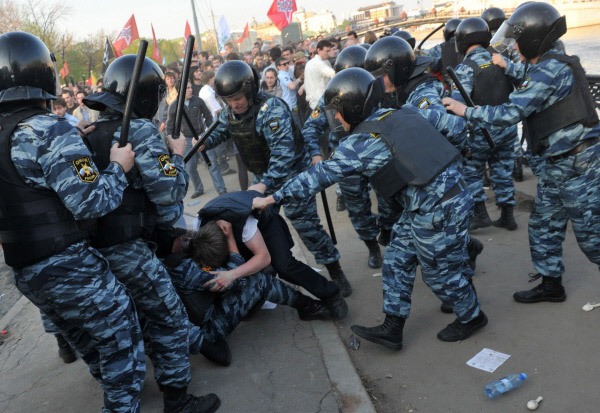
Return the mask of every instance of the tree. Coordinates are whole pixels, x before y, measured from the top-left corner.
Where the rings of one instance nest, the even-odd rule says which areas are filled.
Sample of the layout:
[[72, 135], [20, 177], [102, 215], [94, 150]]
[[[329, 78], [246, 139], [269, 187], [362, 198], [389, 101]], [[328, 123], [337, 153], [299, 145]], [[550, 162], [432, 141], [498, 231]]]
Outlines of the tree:
[[11, 31], [19, 30], [21, 26], [22, 14], [18, 7], [10, 0], [0, 0], [0, 34]]
[[58, 3], [48, 4], [35, 0], [29, 0], [23, 7], [23, 13], [24, 17], [21, 29], [34, 35], [41, 39], [46, 45], [50, 51], [55, 52], [60, 50], [61, 40], [63, 34], [57, 27], [60, 21], [68, 11], [61, 7]]

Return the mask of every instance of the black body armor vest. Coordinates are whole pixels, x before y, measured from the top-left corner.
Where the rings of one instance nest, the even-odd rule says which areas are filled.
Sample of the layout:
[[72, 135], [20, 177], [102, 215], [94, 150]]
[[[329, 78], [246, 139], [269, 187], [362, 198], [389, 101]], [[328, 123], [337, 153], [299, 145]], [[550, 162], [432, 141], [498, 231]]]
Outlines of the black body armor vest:
[[449, 76], [447, 72], [447, 67], [450, 66], [454, 69], [462, 60], [462, 56], [456, 51], [455, 44], [455, 40], [454, 38], [442, 43], [441, 48], [442, 55], [441, 60], [441, 72], [445, 77]]
[[[263, 93], [259, 93], [252, 106], [240, 119], [236, 119], [232, 112], [228, 118], [228, 130], [240, 154], [241, 159], [248, 169], [250, 171], [256, 174], [264, 174], [268, 169], [270, 154], [270, 149], [265, 137], [256, 133], [256, 119], [260, 110], [268, 99], [278, 99], [285, 103], [281, 99], [269, 96]], [[290, 117], [292, 124], [294, 143], [294, 153], [301, 154], [303, 150], [303, 138], [299, 126], [295, 124], [290, 112]]]
[[500, 67], [495, 65], [491, 61], [483, 65], [479, 65], [474, 61], [470, 59], [466, 59], [462, 62], [473, 69], [473, 89], [471, 95], [474, 104], [482, 106], [487, 105], [496, 106], [508, 102], [510, 93], [514, 90], [511, 83]]
[[424, 186], [430, 182], [459, 156], [459, 152], [425, 119], [419, 113], [403, 108], [382, 116], [378, 120], [361, 122], [352, 133], [364, 133], [379, 134], [388, 147], [393, 157], [385, 166], [370, 177], [370, 181], [377, 193], [387, 199], [391, 199], [400, 191], [407, 186]]
[[11, 159], [11, 135], [19, 123], [35, 115], [48, 114], [48, 110], [38, 107], [26, 107], [15, 110], [12, 114], [0, 117], [0, 237], [7, 265], [17, 269], [29, 266], [57, 254], [76, 242], [88, 239], [95, 220], [84, 220], [76, 221], [55, 192], [49, 189], [35, 188], [26, 184], [18, 173]]
[[595, 107], [595, 102], [590, 92], [584, 71], [577, 56], [570, 56], [559, 54], [550, 54], [540, 58], [537, 63], [550, 59], [554, 59], [568, 64], [574, 76], [574, 83], [570, 94], [542, 111], [531, 115], [524, 121], [524, 132], [533, 154], [538, 154], [544, 145], [545, 138], [558, 131], [568, 126], [579, 123], [586, 127], [594, 127], [599, 120]]
[[402, 89], [402, 91], [397, 94], [397, 104], [394, 108], [398, 109], [405, 104], [408, 98], [417, 87], [424, 83], [434, 81], [439, 81], [436, 77], [429, 73], [423, 73], [409, 80], [406, 85]]
[[[157, 219], [156, 205], [149, 200], [143, 188], [137, 189], [128, 186], [124, 191], [121, 205], [110, 213], [98, 219], [96, 231], [92, 237], [92, 245], [96, 248], [104, 248], [116, 245], [139, 238], [150, 239], [156, 225]], [[100, 170], [104, 170], [110, 164], [110, 151], [114, 133], [121, 124], [121, 119], [97, 123], [94, 131], [87, 135], [86, 141], [91, 148], [94, 162]]]

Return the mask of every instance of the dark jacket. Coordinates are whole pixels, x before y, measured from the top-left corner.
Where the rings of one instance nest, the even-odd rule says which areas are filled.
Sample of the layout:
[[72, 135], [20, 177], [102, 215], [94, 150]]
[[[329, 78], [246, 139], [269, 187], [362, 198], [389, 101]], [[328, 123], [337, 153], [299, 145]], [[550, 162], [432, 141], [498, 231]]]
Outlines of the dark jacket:
[[[202, 99], [197, 96], [192, 96], [189, 100], [188, 105], [184, 106], [184, 109], [188, 114], [193, 125], [199, 135], [203, 132], [205, 128], [213, 123], [213, 118], [210, 111]], [[168, 107], [167, 131], [167, 135], [172, 135], [174, 127], [175, 117], [177, 105], [177, 101], [175, 101]], [[181, 131], [186, 138], [191, 138], [194, 136], [182, 117]]]

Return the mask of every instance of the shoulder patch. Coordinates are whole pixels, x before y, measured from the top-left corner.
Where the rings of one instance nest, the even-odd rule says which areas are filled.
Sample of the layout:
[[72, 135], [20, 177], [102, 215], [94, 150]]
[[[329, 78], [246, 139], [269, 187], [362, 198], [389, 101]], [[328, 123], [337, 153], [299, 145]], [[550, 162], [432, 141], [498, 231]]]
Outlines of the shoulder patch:
[[163, 172], [166, 176], [170, 176], [172, 177], [177, 176], [177, 170], [175, 164], [170, 161], [170, 158], [168, 154], [162, 154], [157, 158], [160, 166]]
[[329, 157], [330, 161], [332, 159], [337, 150], [338, 149], [334, 149], [331, 153]]
[[519, 88], [522, 89], [524, 89], [528, 87], [531, 81], [531, 77], [527, 77], [522, 83]]
[[273, 119], [268, 122], [268, 126], [272, 132], [276, 132], [280, 128], [280, 124], [279, 119], [275, 118], [276, 119]]
[[423, 98], [418, 104], [418, 108], [421, 109], [425, 109], [430, 105], [430, 101], [426, 98]]
[[74, 168], [80, 180], [87, 183], [93, 183], [98, 177], [98, 172], [92, 167], [92, 163], [89, 157], [84, 157], [77, 159], [72, 162]]
[[320, 106], [317, 106], [313, 111], [311, 115], [311, 118], [315, 119], [318, 118], [321, 112]]
[[374, 139], [378, 139], [380, 135], [381, 134], [370, 133], [370, 134]]

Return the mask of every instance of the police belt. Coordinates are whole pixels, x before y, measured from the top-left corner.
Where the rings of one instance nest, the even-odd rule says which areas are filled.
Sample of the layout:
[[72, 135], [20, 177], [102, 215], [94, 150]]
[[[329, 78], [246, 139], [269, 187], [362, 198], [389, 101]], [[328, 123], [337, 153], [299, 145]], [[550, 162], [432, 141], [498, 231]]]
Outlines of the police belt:
[[554, 163], [569, 157], [573, 155], [577, 154], [587, 148], [599, 142], [598, 136], [593, 138], [587, 139], [572, 149], [562, 154], [554, 156], [549, 157], [548, 160]]
[[453, 187], [444, 194], [436, 204], [437, 205], [441, 204], [451, 199], [462, 192], [463, 192], [466, 187], [466, 185], [463, 179], [461, 178]]

